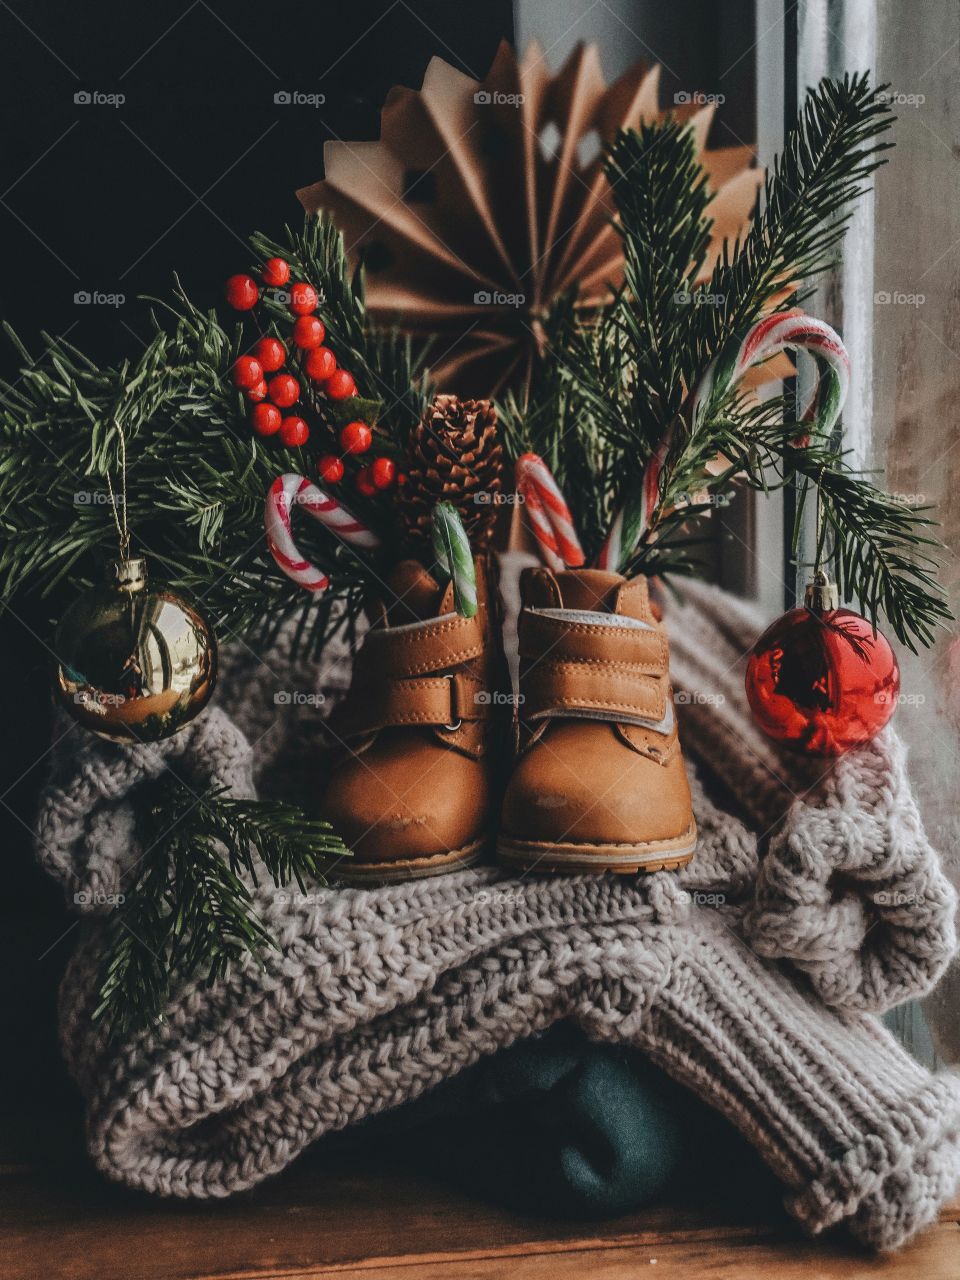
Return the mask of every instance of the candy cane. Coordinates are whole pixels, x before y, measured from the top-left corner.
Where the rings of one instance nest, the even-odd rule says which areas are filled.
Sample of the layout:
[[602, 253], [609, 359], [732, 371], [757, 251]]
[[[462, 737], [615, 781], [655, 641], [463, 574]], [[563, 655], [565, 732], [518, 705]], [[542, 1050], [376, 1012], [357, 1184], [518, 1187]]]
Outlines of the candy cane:
[[[803, 313], [775, 313], [759, 321], [741, 338], [732, 339], [708, 368], [697, 391], [692, 410], [692, 425], [694, 432], [751, 368], [786, 348], [809, 351], [817, 363], [818, 379], [814, 394], [802, 416], [802, 421], [813, 423], [817, 434], [828, 436], [838, 420], [849, 389], [850, 373], [849, 357], [840, 337], [828, 324]], [[793, 442], [801, 448], [809, 442], [809, 435]]]
[[303, 557], [293, 538], [291, 523], [291, 506], [301, 507], [346, 543], [364, 549], [375, 549], [380, 540], [337, 501], [327, 495], [310, 481], [295, 473], [285, 473], [273, 482], [267, 496], [264, 519], [268, 549], [279, 567], [293, 582], [311, 592], [322, 592], [329, 584], [329, 579], [319, 568]]
[[432, 537], [434, 552], [440, 565], [453, 583], [454, 601], [457, 612], [465, 617], [472, 617], [477, 613], [478, 603], [474, 561], [468, 538], [458, 511], [452, 504], [444, 502], [436, 505], [433, 512]]
[[[691, 413], [692, 431], [696, 431], [750, 369], [786, 348], [810, 351], [818, 366], [818, 380], [815, 392], [802, 416], [802, 421], [813, 423], [817, 434], [828, 436], [838, 420], [849, 389], [850, 371], [849, 358], [841, 338], [829, 325], [803, 313], [774, 314], [759, 321], [741, 338], [732, 339], [708, 368], [697, 389]], [[660, 475], [670, 442], [669, 432], [646, 466], [640, 485], [628, 495], [623, 508], [618, 512], [596, 561], [599, 567], [622, 572], [642, 538], [649, 530], [659, 502]], [[804, 434], [793, 442], [796, 447], [805, 447], [811, 438]]]
[[545, 562], [555, 571], [582, 566], [586, 560], [573, 525], [573, 518], [568, 505], [552, 474], [541, 457], [532, 453], [526, 453], [516, 460], [516, 476], [518, 493], [523, 497], [531, 526]]
[[596, 559], [597, 568], [622, 573], [640, 540], [649, 529], [660, 500], [660, 478], [672, 437], [672, 430], [668, 432], [647, 463], [639, 484], [628, 492], [623, 506], [616, 515]]

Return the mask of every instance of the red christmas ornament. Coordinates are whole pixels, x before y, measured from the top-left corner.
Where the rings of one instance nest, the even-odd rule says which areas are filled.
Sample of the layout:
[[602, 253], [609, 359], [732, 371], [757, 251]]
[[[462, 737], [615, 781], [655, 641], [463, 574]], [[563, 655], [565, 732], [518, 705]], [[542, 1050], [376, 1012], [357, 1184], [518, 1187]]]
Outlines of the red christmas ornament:
[[373, 437], [371, 429], [366, 423], [355, 421], [344, 426], [340, 433], [340, 443], [345, 453], [358, 454], [366, 452], [371, 446]]
[[365, 497], [373, 497], [377, 491], [371, 473], [371, 467], [363, 467], [356, 475], [355, 483], [358, 492]]
[[299, 316], [308, 315], [316, 309], [319, 301], [317, 291], [307, 282], [297, 282], [291, 286], [289, 308], [292, 313]]
[[231, 370], [231, 376], [234, 386], [243, 389], [253, 387], [263, 379], [263, 368], [256, 358], [250, 355], [241, 355], [234, 363]]
[[342, 480], [344, 473], [344, 465], [340, 458], [333, 455], [324, 455], [317, 461], [317, 470], [320, 478], [329, 484], [335, 484]]
[[377, 457], [370, 466], [371, 479], [374, 485], [378, 490], [386, 490], [392, 486], [396, 477], [396, 463], [388, 457]]
[[239, 311], [251, 310], [257, 303], [259, 299], [259, 289], [256, 282], [251, 276], [244, 274], [237, 274], [228, 278], [225, 285], [225, 297], [228, 304], [233, 308]]
[[345, 400], [357, 394], [357, 390], [354, 378], [351, 374], [342, 369], [337, 369], [325, 383], [324, 391], [328, 398], [335, 401]]
[[325, 382], [332, 377], [336, 370], [336, 360], [333, 352], [328, 347], [320, 346], [306, 354], [303, 367], [306, 374], [312, 381]]
[[888, 721], [896, 707], [900, 685], [899, 665], [889, 644], [867, 619], [848, 609], [838, 607], [837, 588], [822, 576], [807, 588], [806, 606], [788, 611], [759, 638], [750, 657], [746, 675], [746, 694], [757, 725], [772, 739], [811, 755], [836, 756], [873, 738]]
[[309, 428], [305, 420], [301, 416], [292, 415], [283, 419], [280, 428], [280, 437], [283, 444], [289, 448], [299, 447], [306, 443], [309, 437]]
[[253, 349], [254, 354], [265, 373], [277, 372], [283, 365], [286, 358], [286, 349], [283, 343], [277, 338], [269, 336], [258, 340]]
[[296, 378], [289, 374], [277, 374], [268, 382], [268, 390], [270, 398], [275, 404], [282, 408], [290, 407], [298, 400], [300, 393], [300, 387]]
[[302, 315], [295, 321], [292, 332], [292, 341], [298, 347], [305, 350], [321, 347], [325, 334], [325, 327], [318, 317], [314, 315]]
[[263, 283], [269, 287], [280, 287], [287, 283], [290, 277], [290, 266], [284, 259], [277, 257], [272, 257], [264, 265], [262, 276]]
[[262, 377], [259, 382], [245, 391], [246, 398], [252, 402], [257, 403], [265, 400], [268, 393], [267, 383]]
[[272, 403], [262, 403], [256, 405], [251, 414], [251, 423], [256, 434], [266, 437], [274, 434], [280, 429], [282, 418], [281, 411]]

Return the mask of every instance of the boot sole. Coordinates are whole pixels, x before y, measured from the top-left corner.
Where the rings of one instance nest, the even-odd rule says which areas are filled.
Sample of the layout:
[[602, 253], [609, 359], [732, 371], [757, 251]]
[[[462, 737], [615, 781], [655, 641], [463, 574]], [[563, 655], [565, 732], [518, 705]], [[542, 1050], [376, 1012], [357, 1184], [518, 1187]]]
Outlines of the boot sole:
[[697, 840], [697, 826], [693, 822], [686, 832], [669, 840], [632, 844], [558, 843], [526, 841], [503, 835], [497, 840], [497, 856], [501, 865], [530, 872], [577, 874], [601, 874], [609, 872], [623, 875], [675, 870], [687, 865], [693, 858]]
[[350, 887], [376, 887], [460, 871], [480, 860], [489, 844], [488, 838], [484, 837], [461, 848], [422, 858], [363, 863], [344, 860], [332, 873], [340, 883]]

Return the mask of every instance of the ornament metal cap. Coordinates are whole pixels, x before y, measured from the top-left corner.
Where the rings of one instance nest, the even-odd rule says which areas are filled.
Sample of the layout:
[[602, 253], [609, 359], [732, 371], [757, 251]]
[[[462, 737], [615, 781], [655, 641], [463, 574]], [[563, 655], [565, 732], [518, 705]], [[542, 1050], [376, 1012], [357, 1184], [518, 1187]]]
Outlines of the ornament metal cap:
[[817, 570], [812, 581], [806, 586], [805, 595], [805, 606], [812, 611], [821, 613], [838, 609], [840, 605], [838, 585], [830, 580], [822, 570]]
[[119, 560], [110, 562], [105, 566], [105, 574], [108, 582], [121, 590], [132, 592], [140, 591], [146, 586], [147, 578], [147, 569], [146, 560], [142, 557], [125, 557]]

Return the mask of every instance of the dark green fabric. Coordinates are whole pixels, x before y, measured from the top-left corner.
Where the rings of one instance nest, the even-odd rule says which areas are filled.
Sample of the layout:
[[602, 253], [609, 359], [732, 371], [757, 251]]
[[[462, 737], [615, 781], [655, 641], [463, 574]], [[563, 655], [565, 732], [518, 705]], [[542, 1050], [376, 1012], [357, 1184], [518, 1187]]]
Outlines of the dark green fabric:
[[368, 1145], [401, 1137], [407, 1157], [421, 1168], [455, 1181], [476, 1194], [512, 1208], [557, 1216], [597, 1217], [621, 1214], [679, 1190], [720, 1179], [728, 1190], [746, 1182], [753, 1197], [775, 1185], [750, 1148], [729, 1124], [668, 1078], [639, 1053], [590, 1042], [577, 1028], [562, 1023], [538, 1039], [525, 1041], [486, 1059], [414, 1102], [354, 1129], [350, 1141]]

